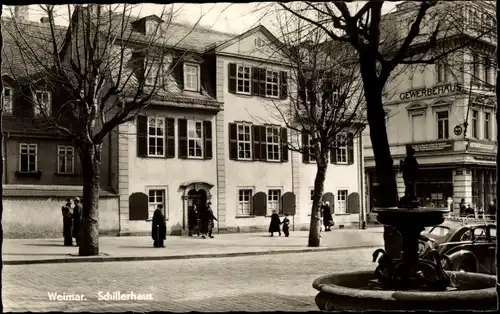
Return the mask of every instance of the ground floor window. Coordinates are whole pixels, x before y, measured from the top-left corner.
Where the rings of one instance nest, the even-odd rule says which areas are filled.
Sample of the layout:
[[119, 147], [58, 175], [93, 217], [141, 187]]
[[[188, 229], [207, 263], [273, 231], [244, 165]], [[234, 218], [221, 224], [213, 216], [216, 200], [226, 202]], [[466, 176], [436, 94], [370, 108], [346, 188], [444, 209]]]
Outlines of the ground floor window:
[[337, 203], [336, 214], [345, 214], [347, 211], [347, 204], [348, 190], [338, 190], [337, 193]]
[[275, 211], [280, 214], [281, 214], [280, 202], [281, 194], [281, 190], [279, 189], [270, 189], [269, 191], [268, 189], [267, 202], [267, 215], [271, 215], [273, 211]]
[[238, 205], [238, 214], [243, 216], [247, 216], [251, 214], [251, 206], [252, 190], [250, 189], [240, 189], [238, 192], [239, 196]]
[[152, 220], [154, 212], [158, 207], [160, 204], [163, 208], [163, 212], [165, 216], [168, 216], [164, 213], [166, 213], [165, 190], [163, 189], [150, 189], [148, 192], [148, 218]]

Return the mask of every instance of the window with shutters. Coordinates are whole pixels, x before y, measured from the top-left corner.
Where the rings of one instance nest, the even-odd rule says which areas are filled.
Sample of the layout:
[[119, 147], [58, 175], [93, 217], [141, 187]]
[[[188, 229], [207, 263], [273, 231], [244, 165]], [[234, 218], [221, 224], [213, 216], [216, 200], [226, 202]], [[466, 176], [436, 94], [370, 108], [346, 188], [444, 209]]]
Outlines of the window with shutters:
[[239, 65], [237, 68], [237, 93], [250, 95], [251, 74], [251, 67], [247, 66]]
[[436, 114], [437, 119], [438, 139], [448, 139], [449, 137], [449, 115], [448, 111], [443, 111], [441, 112], [437, 112]]
[[2, 92], [1, 97], [3, 113], [10, 114], [12, 113], [13, 99], [13, 90], [10, 88], [5, 87]]
[[280, 203], [281, 195], [281, 189], [270, 189], [268, 190], [267, 199], [267, 215], [270, 216], [275, 210], [277, 213], [281, 213]]
[[253, 192], [252, 189], [240, 189], [238, 192], [239, 196], [238, 205], [238, 215], [245, 216], [247, 216], [251, 214], [251, 201]]
[[38, 170], [37, 167], [37, 144], [33, 144], [21, 143], [20, 146], [19, 167], [19, 171], [24, 173], [29, 172], [35, 172]]
[[203, 158], [203, 125], [202, 121], [188, 120], [188, 158]]
[[338, 190], [337, 193], [337, 207], [335, 213], [338, 214], [346, 214], [348, 193], [348, 190]]
[[148, 117], [148, 156], [155, 157], [161, 157], [165, 156], [165, 122], [164, 118], [158, 117]]
[[309, 163], [316, 163], [315, 152], [315, 139], [311, 136], [309, 134], [308, 138], [309, 142], [309, 152], [310, 156], [309, 159]]
[[347, 164], [348, 162], [347, 149], [346, 133], [339, 133], [338, 135], [337, 133], [336, 150], [336, 160], [337, 164]]
[[268, 70], [266, 72], [266, 87], [265, 89], [266, 97], [277, 98], [279, 97], [279, 80], [280, 74], [278, 71]]
[[74, 147], [72, 146], [63, 146], [59, 145], [58, 148], [58, 170], [57, 172], [61, 174], [70, 174], [74, 173]]
[[51, 112], [51, 92], [49, 91], [36, 91], [35, 94], [34, 115], [37, 116], [41, 115], [42, 113], [48, 116], [50, 116]]
[[147, 187], [148, 201], [148, 219], [152, 219], [154, 212], [160, 204], [163, 208], [162, 214], [163, 213], [166, 219], [168, 219], [167, 201], [166, 199], [167, 191], [167, 187], [160, 187], [154, 186], [156, 187]]
[[280, 161], [280, 128], [278, 127], [266, 127], [266, 136], [267, 156], [267, 160], [270, 161]]
[[200, 89], [200, 66], [196, 64], [194, 64], [184, 63], [184, 89], [190, 91], [199, 91]]
[[243, 160], [252, 160], [252, 149], [251, 128], [251, 124], [237, 124], [237, 135], [238, 155], [238, 159]]

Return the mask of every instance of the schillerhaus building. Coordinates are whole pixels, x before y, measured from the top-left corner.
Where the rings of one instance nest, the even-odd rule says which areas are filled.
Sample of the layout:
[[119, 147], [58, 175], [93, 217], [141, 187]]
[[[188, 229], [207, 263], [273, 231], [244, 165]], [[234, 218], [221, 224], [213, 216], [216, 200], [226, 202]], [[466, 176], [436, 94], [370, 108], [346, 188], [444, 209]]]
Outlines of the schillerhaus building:
[[[495, 156], [497, 147], [495, 126], [496, 102], [494, 96], [495, 73], [492, 62], [495, 49], [493, 37], [488, 35], [483, 38], [479, 44], [450, 55], [446, 61], [431, 65], [412, 66], [389, 82], [386, 88], [385, 108], [388, 137], [395, 168], [399, 169], [399, 163], [405, 156], [405, 146], [410, 143], [416, 151], [416, 158], [420, 165], [417, 182], [417, 195], [423, 205], [430, 202], [439, 207], [446, 207], [448, 198], [452, 198], [454, 212], [458, 212], [458, 205], [462, 198], [473, 207], [486, 207], [495, 196], [496, 169]], [[368, 208], [374, 207], [374, 194], [377, 188], [377, 179], [375, 175], [375, 163], [368, 133], [365, 133], [365, 162]], [[473, 36], [493, 24], [484, 15], [482, 20], [474, 22], [468, 33]], [[479, 8], [468, 4], [459, 8], [466, 21], [471, 21], [471, 17], [478, 15], [477, 10], [486, 10], [490, 8]], [[397, 179], [399, 196], [404, 195], [404, 184], [401, 173], [398, 169]], [[399, 8], [392, 14], [398, 19], [405, 19], [405, 10]], [[448, 1], [440, 5], [449, 5]]]

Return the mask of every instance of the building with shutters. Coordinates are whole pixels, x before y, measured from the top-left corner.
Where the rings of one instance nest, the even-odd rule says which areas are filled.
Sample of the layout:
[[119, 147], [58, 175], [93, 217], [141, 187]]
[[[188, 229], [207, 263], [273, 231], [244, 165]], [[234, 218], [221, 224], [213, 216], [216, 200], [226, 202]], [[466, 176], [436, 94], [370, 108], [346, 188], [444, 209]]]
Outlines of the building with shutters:
[[[417, 195], [423, 205], [431, 202], [438, 207], [448, 207], [448, 197], [453, 201], [453, 211], [457, 213], [461, 199], [472, 206], [485, 208], [492, 199], [496, 198], [496, 165], [495, 158], [497, 146], [496, 131], [494, 119], [497, 106], [494, 96], [495, 74], [494, 68], [495, 34], [487, 32], [493, 24], [494, 9], [485, 3], [473, 5], [469, 2], [441, 2], [435, 9], [443, 13], [451, 10], [463, 14], [465, 32], [461, 32], [460, 36], [477, 36], [485, 34], [477, 44], [449, 55], [446, 60], [433, 64], [408, 67], [387, 84], [385, 97], [386, 124], [391, 152], [397, 172], [398, 191], [400, 196], [404, 196], [404, 183], [398, 162], [405, 158], [405, 145], [411, 145], [416, 151], [416, 158], [420, 165], [417, 181]], [[367, 128], [365, 135], [365, 159], [368, 208], [374, 207], [376, 201], [374, 197], [377, 187], [377, 180], [375, 174], [375, 163]], [[406, 1], [386, 19], [391, 17], [400, 25], [407, 25], [400, 21], [413, 21], [406, 14], [414, 14], [406, 8]], [[428, 14], [435, 17], [427, 22], [426, 27], [434, 29], [439, 16], [432, 12]], [[451, 31], [448, 37], [441, 38], [441, 42], [450, 43], [454, 35]], [[442, 6], [456, 6], [452, 8]]]

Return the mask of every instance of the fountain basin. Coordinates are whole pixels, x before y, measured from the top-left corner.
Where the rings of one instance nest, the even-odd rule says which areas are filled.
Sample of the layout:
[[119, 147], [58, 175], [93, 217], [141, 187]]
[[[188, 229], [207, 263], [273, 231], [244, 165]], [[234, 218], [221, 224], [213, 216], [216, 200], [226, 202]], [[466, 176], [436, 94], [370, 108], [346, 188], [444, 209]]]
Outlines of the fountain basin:
[[448, 209], [432, 207], [405, 208], [391, 207], [384, 208], [374, 208], [372, 212], [377, 213], [377, 221], [382, 224], [386, 225], [399, 226], [403, 225], [427, 227], [441, 224], [445, 221], [444, 215], [449, 213]]
[[476, 273], [454, 272], [447, 272], [456, 290], [446, 291], [409, 291], [379, 290], [370, 287], [370, 280], [377, 279], [373, 271], [357, 271], [332, 274], [320, 277], [313, 282], [313, 287], [320, 291], [315, 300], [320, 310], [327, 311], [345, 311], [352, 310], [356, 311], [373, 310], [461, 310], [493, 310], [497, 309], [496, 280], [495, 276]]

